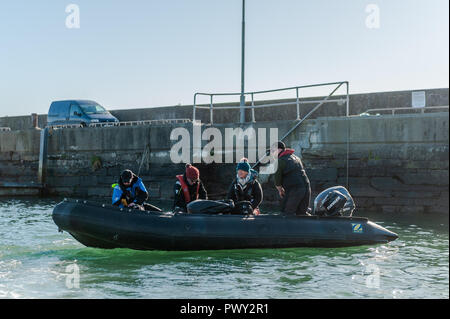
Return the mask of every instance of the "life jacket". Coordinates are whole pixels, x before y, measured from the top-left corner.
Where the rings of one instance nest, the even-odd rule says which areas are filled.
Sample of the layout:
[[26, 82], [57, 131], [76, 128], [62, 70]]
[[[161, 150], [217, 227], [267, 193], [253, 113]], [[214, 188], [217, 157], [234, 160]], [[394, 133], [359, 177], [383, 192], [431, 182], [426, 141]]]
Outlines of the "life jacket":
[[125, 187], [121, 181], [117, 184], [112, 185], [113, 190], [112, 203], [114, 206], [120, 200], [119, 207], [125, 207], [132, 202], [136, 202], [136, 198], [138, 194], [138, 188], [141, 192], [148, 193], [143, 182], [141, 178], [135, 176], [132, 183], [129, 187]]
[[117, 205], [122, 208], [126, 207], [128, 206], [128, 202], [125, 195], [125, 199], [123, 195], [124, 193], [120, 186], [118, 184], [114, 184], [112, 185], [113, 189], [112, 202], [113, 205]]
[[194, 194], [195, 199], [191, 200], [190, 192], [189, 191], [189, 187], [187, 183], [185, 182], [184, 177], [183, 175], [177, 175], [176, 177], [180, 184], [183, 192], [186, 204], [190, 203], [191, 201], [198, 200], [199, 196], [200, 182], [197, 182], [197, 186], [195, 196]]

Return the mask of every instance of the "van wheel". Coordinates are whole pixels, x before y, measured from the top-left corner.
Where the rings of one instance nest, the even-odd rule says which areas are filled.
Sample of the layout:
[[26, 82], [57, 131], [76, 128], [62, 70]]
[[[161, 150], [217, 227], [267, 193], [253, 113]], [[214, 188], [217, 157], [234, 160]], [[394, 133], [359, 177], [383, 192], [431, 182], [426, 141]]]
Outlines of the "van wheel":
[[82, 128], [87, 127], [87, 124], [83, 122], [81, 123], [81, 127], [84, 127]]

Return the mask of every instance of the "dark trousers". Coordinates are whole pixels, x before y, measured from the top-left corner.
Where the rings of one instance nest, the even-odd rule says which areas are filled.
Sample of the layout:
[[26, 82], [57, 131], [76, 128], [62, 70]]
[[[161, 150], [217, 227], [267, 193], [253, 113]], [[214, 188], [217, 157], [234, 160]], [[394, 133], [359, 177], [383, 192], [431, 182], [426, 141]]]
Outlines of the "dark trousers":
[[286, 193], [283, 199], [281, 204], [282, 212], [287, 215], [306, 215], [309, 207], [311, 196], [311, 189], [309, 184], [305, 187], [299, 187], [295, 188], [285, 189]]

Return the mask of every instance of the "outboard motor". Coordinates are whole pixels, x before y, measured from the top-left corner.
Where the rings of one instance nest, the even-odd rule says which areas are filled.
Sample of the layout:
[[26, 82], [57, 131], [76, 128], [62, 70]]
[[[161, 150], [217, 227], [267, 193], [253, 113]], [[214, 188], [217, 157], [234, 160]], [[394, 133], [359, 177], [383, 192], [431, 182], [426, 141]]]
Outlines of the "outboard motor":
[[327, 189], [319, 194], [316, 198], [314, 202], [314, 210], [313, 215], [320, 216], [342, 216], [345, 214], [352, 216], [353, 212], [356, 207], [352, 198], [350, 194], [346, 188], [342, 186], [336, 186]]

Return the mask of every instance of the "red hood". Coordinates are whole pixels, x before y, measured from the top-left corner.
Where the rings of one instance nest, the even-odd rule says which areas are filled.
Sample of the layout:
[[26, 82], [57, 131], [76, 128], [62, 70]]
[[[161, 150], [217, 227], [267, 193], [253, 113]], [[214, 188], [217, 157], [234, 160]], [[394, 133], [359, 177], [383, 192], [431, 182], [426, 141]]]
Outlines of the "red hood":
[[283, 157], [284, 156], [294, 154], [295, 150], [293, 149], [286, 148], [285, 151], [281, 152], [280, 153], [278, 157], [279, 158]]

